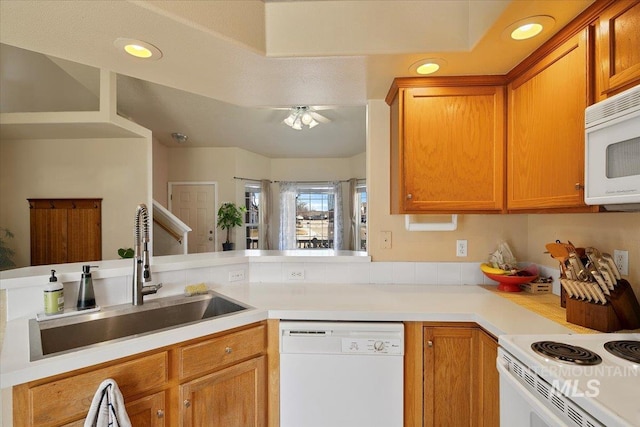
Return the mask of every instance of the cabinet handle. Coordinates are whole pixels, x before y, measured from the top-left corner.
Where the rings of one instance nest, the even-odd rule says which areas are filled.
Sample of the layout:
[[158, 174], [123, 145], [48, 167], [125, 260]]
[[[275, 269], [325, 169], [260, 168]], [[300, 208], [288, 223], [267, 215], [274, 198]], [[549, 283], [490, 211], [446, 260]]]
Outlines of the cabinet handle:
[[427, 346], [430, 348], [434, 347], [433, 346], [433, 341], [429, 340], [428, 342], [427, 340]]
[[226, 347], [225, 349], [225, 353], [227, 354], [231, 354], [232, 352], [232, 348], [230, 347]]
[[164, 411], [160, 409], [157, 412], [157, 418], [163, 418], [164, 416]]
[[409, 192], [406, 196], [407, 199], [410, 200], [412, 199], [412, 194], [410, 193]]
[[187, 408], [191, 406], [191, 404], [190, 400], [186, 399], [185, 401], [184, 399], [184, 403], [183, 401], [185, 407]]
[[584, 190], [585, 187], [579, 183], [576, 183], [575, 185], [575, 189], [578, 190]]

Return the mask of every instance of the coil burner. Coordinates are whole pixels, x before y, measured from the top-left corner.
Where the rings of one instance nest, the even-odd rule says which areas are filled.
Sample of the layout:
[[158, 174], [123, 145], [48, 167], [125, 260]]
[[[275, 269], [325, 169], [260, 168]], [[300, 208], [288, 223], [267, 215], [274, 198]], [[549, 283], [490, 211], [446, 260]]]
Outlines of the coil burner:
[[538, 342], [534, 342], [531, 346], [532, 350], [541, 355], [553, 359], [566, 363], [578, 365], [596, 365], [602, 362], [602, 358], [597, 354], [584, 348], [568, 344], [551, 341], [540, 341]]
[[610, 353], [616, 356], [624, 359], [634, 363], [640, 363], [640, 341], [634, 340], [620, 340], [618, 341], [610, 341], [604, 344], [604, 348]]

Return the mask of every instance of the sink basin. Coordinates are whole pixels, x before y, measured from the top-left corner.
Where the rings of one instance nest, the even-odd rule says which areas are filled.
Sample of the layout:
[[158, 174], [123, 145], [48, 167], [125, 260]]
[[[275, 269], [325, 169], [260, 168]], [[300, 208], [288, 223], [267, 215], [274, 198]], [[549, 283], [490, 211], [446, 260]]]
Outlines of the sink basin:
[[196, 323], [205, 320], [229, 315], [248, 309], [249, 307], [213, 292], [207, 294], [188, 297], [180, 296], [161, 298], [147, 301], [141, 306], [126, 304], [109, 307], [101, 311], [64, 318], [48, 320], [39, 322], [35, 319], [29, 319], [30, 356], [31, 361], [110, 341], [133, 337]]

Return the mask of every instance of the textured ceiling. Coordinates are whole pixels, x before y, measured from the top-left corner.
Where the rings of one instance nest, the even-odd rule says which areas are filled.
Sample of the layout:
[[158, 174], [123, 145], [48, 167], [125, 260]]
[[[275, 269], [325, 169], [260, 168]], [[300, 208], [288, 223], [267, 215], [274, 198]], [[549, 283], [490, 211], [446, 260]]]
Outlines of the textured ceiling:
[[[381, 0], [289, 1], [234, 0], [224, 1], [60, 1], [2, 0], [0, 4], [0, 42], [82, 64], [108, 69], [134, 79], [120, 83], [137, 95], [134, 100], [122, 95], [121, 110], [138, 122], [152, 129], [157, 138], [169, 145], [168, 132], [191, 129], [190, 140], [195, 145], [235, 144], [257, 152], [273, 150], [272, 156], [281, 156], [282, 150], [294, 158], [294, 147], [325, 145], [325, 156], [335, 155], [343, 145], [358, 144], [360, 148], [344, 149], [343, 153], [364, 151], [365, 107], [367, 99], [383, 99], [394, 77], [411, 75], [409, 65], [424, 57], [440, 57], [446, 60], [441, 75], [484, 74], [504, 74], [590, 4], [593, 0], [541, 0], [523, 1], [481, 0], [385, 1]], [[263, 107], [284, 107], [294, 105], [326, 105], [340, 107], [326, 112], [332, 123], [301, 132], [294, 131], [281, 124], [284, 112]], [[517, 20], [536, 14], [552, 15], [557, 24], [541, 37], [529, 41], [513, 42], [502, 37], [503, 29]], [[113, 41], [119, 37], [137, 38], [158, 46], [164, 54], [160, 60], [147, 62], [124, 56], [114, 48]], [[154, 98], [159, 103], [150, 107]]]

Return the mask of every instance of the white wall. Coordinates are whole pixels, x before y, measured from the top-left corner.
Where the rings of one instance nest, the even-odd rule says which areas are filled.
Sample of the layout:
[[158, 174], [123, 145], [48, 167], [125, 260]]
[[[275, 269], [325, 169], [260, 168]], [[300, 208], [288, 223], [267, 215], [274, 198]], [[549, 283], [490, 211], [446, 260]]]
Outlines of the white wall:
[[[238, 148], [197, 148], [177, 147], [168, 149], [167, 161], [168, 167], [167, 181], [216, 181], [218, 185], [218, 205], [229, 200], [239, 204], [244, 204], [244, 189], [245, 181], [234, 179], [233, 176], [257, 180], [266, 179], [274, 181], [323, 181], [346, 180], [352, 178], [364, 178], [366, 169], [366, 157], [364, 153], [348, 158], [331, 158], [313, 159], [309, 158], [293, 159], [273, 159]], [[273, 248], [277, 248], [279, 220], [278, 199], [278, 185], [274, 182], [272, 186], [272, 220], [270, 241]], [[156, 155], [154, 150], [154, 197], [159, 201], [157, 187], [161, 186], [166, 187], [161, 170], [156, 171]], [[236, 228], [233, 232], [233, 239], [238, 250], [246, 247], [245, 233], [243, 229]], [[343, 185], [343, 200], [345, 213], [347, 208], [348, 183]], [[162, 162], [162, 155], [158, 155]]]
[[[102, 249], [103, 259], [118, 259], [117, 248], [130, 247], [133, 243], [132, 225], [134, 212], [138, 203], [147, 203], [147, 167], [147, 141], [143, 139], [113, 139], [33, 140], [0, 140], [0, 226], [8, 228], [14, 233], [13, 246], [16, 253], [15, 261], [18, 267], [30, 266], [30, 216], [27, 198], [102, 198]], [[131, 218], [131, 227], [122, 225], [128, 223]]]
[[[100, 98], [73, 78], [47, 57], [39, 53], [29, 51], [8, 45], [0, 44], [0, 63], [2, 63], [2, 73], [0, 73], [0, 112], [48, 112], [71, 111], [98, 111]], [[93, 74], [94, 80], [98, 81], [99, 69], [74, 63], [75, 68], [82, 68], [85, 73]]]
[[169, 160], [169, 148], [162, 144], [153, 137], [152, 149], [153, 179], [153, 199], [165, 207], [168, 207], [168, 192]]

